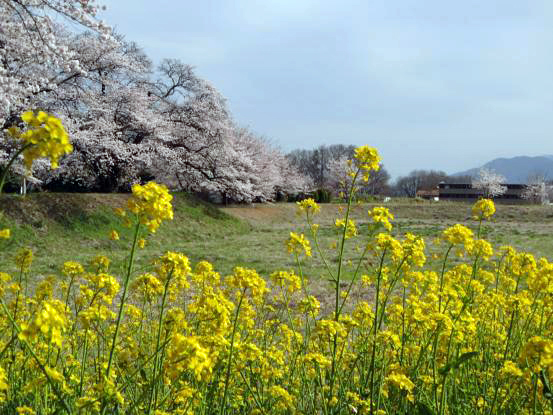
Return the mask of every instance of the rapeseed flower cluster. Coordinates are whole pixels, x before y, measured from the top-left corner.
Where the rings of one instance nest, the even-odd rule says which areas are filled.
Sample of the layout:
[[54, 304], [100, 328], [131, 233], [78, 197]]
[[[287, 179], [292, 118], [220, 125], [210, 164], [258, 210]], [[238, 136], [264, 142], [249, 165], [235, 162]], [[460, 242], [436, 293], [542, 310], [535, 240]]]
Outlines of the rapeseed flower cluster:
[[335, 226], [338, 228], [345, 228], [345, 238], [348, 239], [353, 237], [357, 235], [357, 228], [354, 220], [350, 219], [347, 220], [347, 226], [346, 223], [346, 219], [335, 219]]
[[371, 210], [367, 212], [369, 216], [375, 224], [381, 224], [386, 230], [391, 231], [392, 227], [391, 221], [395, 220], [394, 219], [394, 215], [387, 208], [383, 207], [375, 207]]
[[312, 253], [311, 246], [309, 241], [304, 234], [298, 234], [294, 232], [290, 232], [290, 238], [286, 242], [286, 246], [289, 253], [292, 254], [299, 255], [304, 254], [309, 257]]
[[30, 110], [22, 114], [21, 118], [27, 125], [27, 129], [23, 131], [16, 127], [11, 127], [7, 130], [9, 135], [23, 143], [23, 156], [25, 166], [30, 169], [34, 161], [39, 158], [49, 158], [52, 169], [58, 168], [59, 159], [64, 155], [72, 152], [73, 148], [69, 141], [68, 135], [60, 120], [53, 116], [42, 111], [35, 113]]
[[361, 170], [362, 176], [364, 181], [368, 181], [369, 177], [371, 171], [375, 171], [379, 170], [381, 158], [380, 157], [377, 150], [375, 148], [365, 145], [355, 149], [354, 158], [354, 162], [357, 167]]
[[450, 227], [443, 231], [443, 239], [447, 242], [452, 245], [461, 245], [468, 246], [472, 243], [473, 239], [473, 231], [465, 226], [460, 224], [457, 224], [451, 227]]
[[166, 186], [154, 182], [150, 182], [144, 185], [136, 184], [132, 186], [132, 197], [128, 199], [127, 205], [127, 209], [138, 217], [140, 223], [146, 226], [150, 232], [154, 233], [159, 227], [163, 220], [173, 220], [173, 211], [171, 203], [172, 195], [170, 195]]
[[490, 218], [496, 211], [494, 203], [491, 199], [480, 199], [472, 206], [472, 211], [473, 219], [478, 220], [485, 220]]
[[298, 214], [305, 213], [309, 219], [310, 215], [311, 216], [320, 212], [320, 206], [316, 203], [314, 199], [310, 198], [297, 202], [298, 210]]
[[[236, 267], [229, 275], [222, 275], [207, 261], [192, 262], [184, 253], [170, 251], [152, 260], [149, 266], [135, 271], [132, 260], [141, 227], [156, 227], [173, 214], [169, 196], [165, 188], [151, 183], [136, 188], [125, 215], [137, 214], [137, 234], [124, 267], [112, 266], [109, 257], [98, 255], [85, 262], [64, 261], [57, 276], [32, 276], [33, 251], [24, 249], [0, 269], [0, 413], [130, 414], [350, 414], [551, 413], [551, 381], [553, 371], [553, 262], [510, 247], [495, 247], [463, 224], [445, 229], [440, 236], [446, 255], [431, 256], [422, 235], [391, 233], [392, 212], [380, 207], [369, 211], [371, 226], [350, 229], [348, 211], [340, 220], [340, 251], [320, 249], [317, 232], [310, 220], [318, 205], [305, 201], [298, 207], [306, 216], [315, 251], [304, 233], [291, 233], [285, 248], [296, 257], [297, 269], [275, 270], [264, 276], [246, 267]], [[330, 300], [313, 295], [311, 278], [305, 277], [300, 264], [312, 255], [328, 255], [328, 278], [335, 290]], [[369, 165], [378, 161], [368, 149], [358, 151], [359, 162]], [[493, 210], [480, 202], [479, 217], [487, 219]], [[460, 257], [448, 256], [453, 249]]]

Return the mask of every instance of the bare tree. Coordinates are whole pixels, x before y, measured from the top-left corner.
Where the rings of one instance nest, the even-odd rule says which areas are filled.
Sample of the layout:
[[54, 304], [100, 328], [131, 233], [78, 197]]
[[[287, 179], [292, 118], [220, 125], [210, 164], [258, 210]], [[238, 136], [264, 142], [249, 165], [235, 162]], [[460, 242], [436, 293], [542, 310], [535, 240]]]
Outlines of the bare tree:
[[479, 174], [477, 178], [473, 180], [472, 184], [473, 188], [482, 190], [486, 198], [493, 198], [499, 196], [503, 194], [507, 191], [507, 187], [503, 185], [506, 181], [505, 177], [499, 174], [494, 171], [487, 169], [483, 168], [479, 170]]
[[411, 197], [415, 197], [417, 192], [419, 189], [421, 180], [419, 176], [411, 174], [407, 176], [399, 177], [395, 183], [396, 193], [401, 196]]
[[390, 189], [389, 182], [391, 176], [381, 163], [379, 170], [371, 172], [368, 182], [364, 183], [361, 183], [362, 188], [365, 193], [372, 196], [376, 195], [380, 195], [388, 193]]
[[350, 145], [337, 144], [328, 146], [323, 145], [311, 150], [300, 149], [290, 152], [287, 156], [291, 165], [297, 169], [303, 174], [311, 179], [315, 186], [321, 188], [333, 185], [329, 181], [333, 180], [329, 173], [331, 164], [335, 161], [342, 159], [351, 159], [354, 155], [355, 145]]
[[403, 196], [411, 197], [415, 197], [418, 190], [431, 190], [437, 187], [440, 182], [450, 180], [449, 176], [444, 171], [428, 170], [415, 170], [406, 175], [408, 176], [399, 177], [396, 182], [396, 193]]

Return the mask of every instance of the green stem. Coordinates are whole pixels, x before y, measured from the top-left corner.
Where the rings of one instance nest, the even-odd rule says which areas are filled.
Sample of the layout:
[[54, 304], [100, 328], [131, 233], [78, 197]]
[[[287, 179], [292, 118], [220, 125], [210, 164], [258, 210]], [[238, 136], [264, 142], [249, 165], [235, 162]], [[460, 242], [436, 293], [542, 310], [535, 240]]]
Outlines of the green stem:
[[[137, 221], [135, 229], [133, 242], [125, 280], [124, 287], [120, 303], [116, 324], [109, 355], [108, 364], [106, 370], [106, 377], [110, 378], [109, 377], [118, 335], [121, 321], [123, 317], [124, 313], [124, 307], [126, 299], [126, 295], [131, 275], [139, 232], [140, 227], [140, 223], [137, 217]], [[105, 405], [102, 412], [105, 413]]]
[[220, 414], [223, 415], [225, 411], [226, 402], [230, 377], [231, 367], [234, 348], [234, 342], [237, 325], [238, 321], [239, 313], [243, 299], [245, 294], [246, 288], [244, 288], [241, 294], [237, 308], [233, 326], [233, 330], [231, 336], [231, 340], [229, 354], [229, 358], [226, 371], [224, 391], [222, 404], [220, 408]]
[[406, 288], [404, 285], [403, 289], [402, 298], [402, 332], [401, 341], [400, 362], [400, 366], [403, 366], [404, 351], [405, 345], [405, 316], [406, 294]]
[[[174, 269], [174, 266], [168, 275], [165, 283], [160, 312], [158, 324], [158, 329], [156, 343], [156, 351], [159, 349], [161, 339], [161, 335], [163, 324], [163, 318], [168, 289]], [[151, 384], [151, 392], [150, 399], [148, 407], [148, 414], [151, 414], [152, 397], [154, 402], [154, 410], [156, 405], [157, 399], [157, 385]], [[158, 353], [156, 352], [154, 360], [153, 368], [154, 370], [153, 379], [157, 378], [156, 377], [158, 364]]]
[[[338, 267], [335, 281], [335, 307], [334, 320], [338, 323], [341, 310], [340, 303], [340, 284], [343, 261], [343, 255], [345, 246], [345, 242], [348, 229], [349, 216], [351, 211], [351, 205], [353, 198], [355, 182], [361, 169], [357, 169], [352, 181], [349, 191], [346, 213], [344, 223], [344, 228], [342, 235], [338, 263]], [[330, 385], [329, 399], [332, 399], [336, 368], [337, 335], [334, 334], [331, 372]]]
[[87, 328], [85, 332], [84, 345], [82, 359], [81, 365], [81, 369], [79, 387], [79, 396], [82, 396], [83, 385], [84, 381], [84, 374], [86, 365], [86, 361], [88, 353], [88, 330]]
[[360, 267], [369, 249], [369, 244], [367, 244], [361, 257], [357, 265], [356, 270], [349, 285], [345, 296], [339, 309], [339, 314], [341, 314], [341, 312], [348, 298], [352, 288], [353, 288], [353, 285], [357, 279], [359, 272]]
[[313, 225], [312, 221], [310, 220], [308, 215], [307, 220], [309, 226], [310, 226], [313, 239], [315, 243], [315, 246], [331, 279], [334, 280], [335, 278], [326, 258], [321, 249], [320, 246], [316, 232], [314, 232], [312, 227]]
[[441, 307], [442, 302], [442, 298], [443, 292], [442, 294], [444, 279], [445, 269], [448, 257], [453, 245], [450, 245], [447, 251], [443, 261], [441, 273], [440, 278], [439, 300], [439, 307], [438, 309], [440, 313], [442, 312]]
[[374, 332], [372, 342], [373, 340], [371, 356], [370, 373], [370, 414], [372, 415], [374, 412], [374, 382], [376, 350], [376, 342], [378, 326], [379, 299], [380, 289], [380, 285], [384, 260], [386, 253], [386, 247], [383, 251], [380, 261], [379, 270], [377, 275], [375, 301], [375, 314], [373, 326]]
[[340, 293], [340, 283], [343, 261], [343, 255], [345, 246], [346, 234], [347, 234], [349, 217], [351, 209], [351, 205], [354, 191], [353, 191], [356, 179], [358, 175], [360, 170], [358, 169], [352, 181], [348, 197], [348, 201], [344, 224], [344, 228], [341, 241], [340, 250], [338, 261], [338, 268], [335, 283], [336, 284], [335, 289], [335, 321], [338, 321], [340, 309], [339, 305]]

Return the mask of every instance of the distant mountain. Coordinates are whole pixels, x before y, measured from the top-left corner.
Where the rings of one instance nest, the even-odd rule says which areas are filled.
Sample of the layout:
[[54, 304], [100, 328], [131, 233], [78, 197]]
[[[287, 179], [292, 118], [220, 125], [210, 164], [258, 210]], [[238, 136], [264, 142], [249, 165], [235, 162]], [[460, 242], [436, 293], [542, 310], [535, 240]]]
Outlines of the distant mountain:
[[496, 172], [506, 177], [507, 183], [527, 183], [528, 178], [533, 175], [539, 174], [545, 176], [546, 180], [553, 180], [553, 154], [533, 157], [525, 156], [521, 156], [510, 158], [498, 158], [486, 163], [482, 166], [453, 174], [452, 176], [456, 176], [469, 175], [473, 177], [477, 177], [480, 169], [485, 168]]

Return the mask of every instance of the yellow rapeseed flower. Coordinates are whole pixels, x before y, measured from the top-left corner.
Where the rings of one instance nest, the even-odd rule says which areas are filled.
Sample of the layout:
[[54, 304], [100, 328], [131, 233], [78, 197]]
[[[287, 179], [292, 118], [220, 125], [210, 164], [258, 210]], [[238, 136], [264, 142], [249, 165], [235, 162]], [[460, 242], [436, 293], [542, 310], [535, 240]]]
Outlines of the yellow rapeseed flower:
[[491, 244], [487, 241], [483, 239], [477, 239], [472, 243], [467, 246], [467, 250], [471, 256], [478, 256], [484, 259], [484, 260], [488, 260], [493, 254], [493, 248]]
[[473, 234], [472, 230], [460, 224], [457, 224], [451, 227], [450, 227], [443, 231], [443, 237], [446, 241], [452, 245], [468, 245], [472, 242]]
[[65, 304], [58, 300], [51, 300], [49, 301], [43, 301], [35, 318], [30, 324], [22, 323], [21, 326], [22, 330], [18, 337], [23, 340], [24, 340], [30, 337], [34, 337], [40, 333], [49, 338], [51, 342], [59, 347], [62, 347], [62, 334], [66, 329], [68, 322], [65, 312]]
[[23, 272], [27, 272], [29, 270], [33, 260], [33, 251], [29, 248], [23, 248], [19, 249], [15, 258], [15, 262], [19, 269], [21, 269]]
[[291, 293], [298, 291], [301, 287], [301, 281], [299, 276], [295, 275], [293, 271], [289, 272], [283, 271], [276, 271], [270, 275], [271, 281], [276, 285], [280, 287], [285, 288]]
[[388, 208], [383, 207], [374, 207], [373, 209], [368, 211], [368, 214], [375, 224], [382, 224], [387, 231], [392, 231], [392, 225], [390, 221], [394, 220], [394, 214], [390, 213]]
[[496, 209], [493, 200], [489, 199], [480, 199], [472, 206], [472, 211], [473, 219], [478, 220], [483, 220], [488, 219], [495, 213]]
[[120, 239], [120, 237], [117, 231], [115, 230], [111, 230], [110, 235], [110, 239], [116, 241]]
[[540, 371], [540, 369], [546, 369], [550, 370], [553, 369], [553, 341], [539, 336], [532, 336], [524, 346], [521, 353], [520, 360], [523, 362], [528, 362], [532, 371], [536, 373]]
[[35, 415], [36, 413], [33, 409], [27, 406], [21, 406], [16, 408], [17, 415]]
[[354, 220], [350, 219], [348, 219], [347, 226], [347, 228], [345, 223], [345, 219], [336, 219], [335, 222], [335, 226], [339, 228], [341, 227], [341, 228], [346, 227], [345, 237], [347, 239], [351, 238], [352, 237], [357, 236], [357, 230], [356, 225]]
[[302, 298], [298, 304], [298, 309], [301, 313], [310, 314], [313, 316], [317, 316], [319, 312], [320, 308], [320, 303], [316, 297], [312, 296], [307, 296]]
[[411, 392], [415, 385], [405, 374], [401, 373], [390, 373], [386, 378], [386, 382], [393, 385], [399, 389], [404, 390]]
[[287, 390], [277, 385], [272, 385], [268, 390], [269, 395], [271, 395], [276, 401], [274, 409], [280, 411], [293, 411], [294, 404], [294, 400], [292, 396]]
[[92, 259], [90, 263], [91, 266], [95, 268], [97, 272], [107, 272], [111, 261], [106, 257], [102, 255], [98, 255]]
[[311, 248], [309, 240], [302, 234], [299, 235], [293, 232], [290, 233], [290, 238], [286, 241], [286, 245], [287, 249], [290, 254], [300, 254], [305, 253], [306, 256], [311, 256]]
[[315, 334], [327, 340], [336, 336], [339, 338], [344, 338], [347, 336], [347, 332], [343, 324], [334, 320], [323, 319], [317, 321], [314, 333]]
[[179, 278], [185, 278], [191, 273], [191, 269], [189, 259], [183, 254], [177, 252], [169, 251], [159, 258], [155, 260], [156, 271], [163, 280], [172, 272], [172, 277]]
[[84, 273], [84, 269], [82, 265], [79, 263], [75, 261], [65, 261], [62, 268], [62, 273], [67, 276], [75, 276]]
[[40, 158], [49, 158], [52, 169], [57, 169], [60, 157], [73, 151], [73, 148], [69, 141], [68, 135], [60, 120], [53, 116], [42, 111], [40, 111], [36, 114], [30, 110], [21, 115], [21, 119], [28, 125], [28, 129], [22, 132], [17, 128], [12, 128], [8, 129], [8, 133], [13, 137], [22, 141], [27, 148], [23, 151], [24, 163], [28, 170], [30, 169], [34, 160]]
[[11, 235], [11, 230], [8, 228], [0, 230], [0, 239], [9, 239]]
[[375, 171], [379, 170], [381, 160], [376, 149], [365, 145], [355, 149], [354, 159], [355, 163], [362, 171], [364, 181], [368, 181], [370, 171]]
[[158, 228], [163, 220], [169, 220], [173, 219], [173, 210], [171, 202], [172, 198], [166, 186], [153, 182], [149, 182], [145, 185], [136, 184], [132, 186], [132, 197], [128, 199], [127, 206], [129, 211], [137, 215], [141, 224], [147, 226], [150, 232], [155, 232]]
[[0, 392], [3, 392], [9, 390], [8, 381], [5, 370], [1, 367], [0, 368]]
[[204, 347], [200, 342], [198, 336], [186, 336], [177, 332], [173, 337], [168, 348], [167, 357], [165, 364], [167, 372], [171, 378], [177, 378], [183, 371], [190, 371], [198, 381], [204, 379], [210, 378], [214, 363], [209, 356], [209, 350]]
[[394, 261], [398, 261], [402, 259], [404, 255], [403, 247], [401, 243], [390, 235], [386, 233], [379, 233], [376, 237], [376, 246], [378, 250], [382, 251], [386, 250], [389, 253], [391, 253], [392, 258]]
[[328, 367], [330, 367], [332, 362], [331, 360], [320, 353], [307, 353], [301, 357], [301, 361], [307, 363], [311, 363], [316, 364], [321, 367], [323, 368]]
[[500, 372], [502, 375], [518, 377], [521, 377], [523, 374], [522, 370], [517, 366], [515, 362], [508, 360], [506, 360], [503, 367]]
[[320, 210], [320, 206], [316, 203], [314, 199], [310, 198], [302, 200], [296, 203], [298, 207], [298, 213], [300, 213], [305, 212], [308, 216], [311, 214], [315, 214], [319, 212]]
[[420, 267], [424, 265], [426, 261], [425, 248], [425, 243], [423, 237], [418, 237], [410, 233], [405, 234], [405, 239], [402, 245], [403, 247], [404, 254], [408, 262]]
[[4, 284], [9, 282], [11, 280], [11, 276], [9, 274], [0, 271], [0, 296], [2, 296], [4, 291]]
[[255, 270], [241, 267], [235, 267], [232, 274], [226, 277], [226, 281], [229, 286], [251, 292], [251, 296], [255, 299], [260, 300], [267, 291], [265, 280], [259, 276]]
[[164, 290], [164, 286], [160, 280], [153, 275], [149, 273], [145, 273], [137, 277], [132, 283], [131, 288], [139, 292], [143, 296], [147, 299], [150, 300], [157, 295], [161, 295]]

